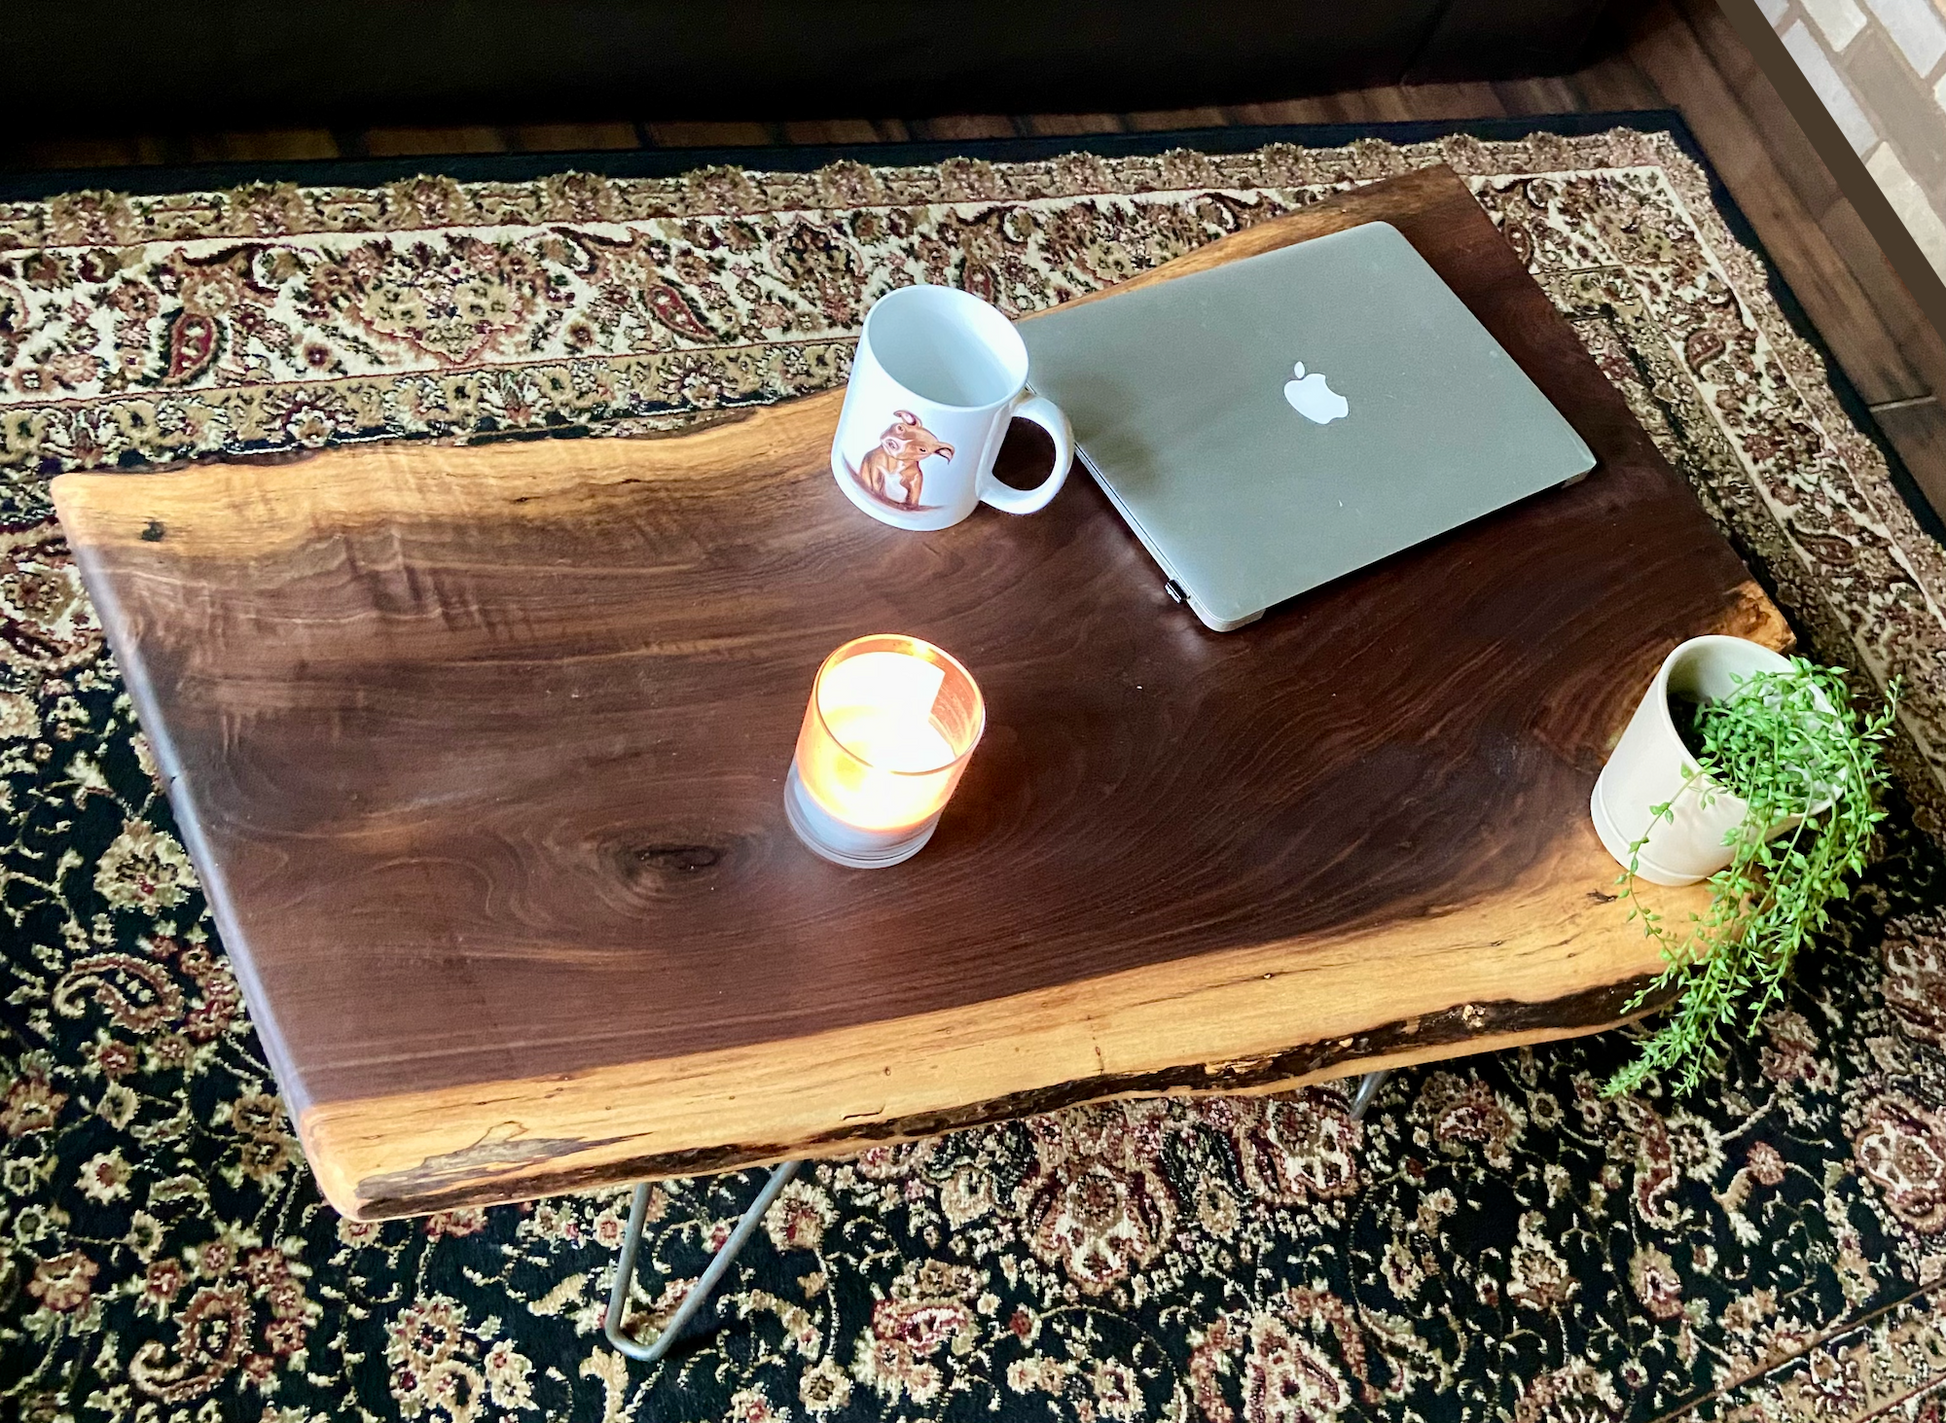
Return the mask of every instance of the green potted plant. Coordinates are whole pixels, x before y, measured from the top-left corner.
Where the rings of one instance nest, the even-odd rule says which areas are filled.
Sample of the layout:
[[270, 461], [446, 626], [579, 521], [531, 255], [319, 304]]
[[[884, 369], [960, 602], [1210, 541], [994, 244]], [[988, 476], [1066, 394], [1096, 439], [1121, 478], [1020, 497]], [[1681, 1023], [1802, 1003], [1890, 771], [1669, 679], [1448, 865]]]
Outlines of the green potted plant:
[[[1756, 1033], [1763, 1014], [1779, 1000], [1795, 958], [1829, 921], [1831, 904], [1846, 897], [1871, 852], [1888, 775], [1883, 752], [1896, 710], [1897, 685], [1875, 712], [1854, 708], [1843, 673], [1732, 637], [1692, 639], [1670, 654], [1603, 772], [1591, 808], [1606, 848], [1624, 865], [1619, 900], [1661, 948], [1664, 970], [1627, 1005], [1631, 1012], [1674, 991], [1676, 1000], [1637, 1058], [1610, 1078], [1609, 1095], [1634, 1090], [1659, 1073], [1675, 1073], [1677, 1092], [1687, 1094], [1720, 1059], [1730, 1032]], [[1708, 877], [1711, 893], [1708, 910], [1692, 916], [1686, 932], [1672, 929], [1637, 891], [1641, 878], [1671, 886]]]

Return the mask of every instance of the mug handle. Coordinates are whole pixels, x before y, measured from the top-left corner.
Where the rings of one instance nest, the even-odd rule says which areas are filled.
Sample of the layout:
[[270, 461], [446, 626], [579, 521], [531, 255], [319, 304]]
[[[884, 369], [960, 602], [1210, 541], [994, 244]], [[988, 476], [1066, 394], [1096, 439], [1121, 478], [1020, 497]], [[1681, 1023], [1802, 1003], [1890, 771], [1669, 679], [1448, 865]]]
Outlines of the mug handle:
[[1061, 408], [1043, 397], [1024, 392], [1009, 411], [1009, 416], [1030, 420], [1045, 429], [1054, 440], [1055, 454], [1052, 472], [1038, 485], [1026, 490], [1017, 489], [997, 479], [990, 468], [981, 474], [979, 498], [994, 507], [1013, 514], [1029, 514], [1043, 509], [1060, 490], [1072, 464], [1074, 449], [1070, 423]]

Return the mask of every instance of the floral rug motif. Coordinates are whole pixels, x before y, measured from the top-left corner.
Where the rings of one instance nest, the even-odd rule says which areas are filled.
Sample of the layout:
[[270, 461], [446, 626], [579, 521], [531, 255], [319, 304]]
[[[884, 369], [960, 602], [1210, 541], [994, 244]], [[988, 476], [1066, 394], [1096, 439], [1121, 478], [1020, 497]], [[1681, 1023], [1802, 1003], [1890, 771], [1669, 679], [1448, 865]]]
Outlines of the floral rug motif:
[[[427, 177], [372, 189], [269, 185], [156, 198], [90, 193], [0, 205], [0, 1278], [0, 1411], [39, 1421], [592, 1420], [971, 1418], [1316, 1423], [1331, 1419], [1941, 1419], [1946, 1331], [1946, 866], [1931, 834], [1946, 822], [1946, 554], [1925, 535], [1711, 196], [1707, 176], [1666, 132], [1607, 133], [1098, 157], [628, 179], [579, 174], [500, 184]], [[810, 1170], [780, 1198], [694, 1339], [654, 1371], [615, 1355], [598, 1328], [627, 1202], [618, 1190], [379, 1225], [346, 1223], [321, 1201], [300, 1158], [118, 676], [49, 511], [51, 474], [378, 439], [651, 432], [839, 383], [864, 310], [894, 284], [949, 281], [1023, 312], [1093, 289], [1348, 186], [1437, 161], [1454, 166], [1819, 656], [1908, 689], [1888, 851], [1763, 1030], [1694, 1101], [1597, 1093], [1629, 1047], [1619, 1034], [1398, 1073], [1361, 1126], [1335, 1086], [1271, 1098], [1118, 1102], [877, 1151]], [[753, 1173], [656, 1186], [636, 1311], [665, 1317], [757, 1187]]]

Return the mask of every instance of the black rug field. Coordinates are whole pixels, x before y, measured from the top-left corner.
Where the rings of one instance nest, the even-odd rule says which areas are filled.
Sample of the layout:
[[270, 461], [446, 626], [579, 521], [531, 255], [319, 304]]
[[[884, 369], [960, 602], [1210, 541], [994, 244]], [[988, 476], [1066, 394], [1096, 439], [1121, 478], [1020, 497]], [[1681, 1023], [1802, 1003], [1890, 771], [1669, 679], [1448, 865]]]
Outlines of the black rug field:
[[[1206, 1419], [1213, 1423], [1386, 1420], [1941, 1419], [1946, 1343], [1946, 865], [1935, 837], [1946, 801], [1946, 555], [1939, 532], [1673, 115], [1657, 113], [1467, 125], [1265, 130], [862, 149], [476, 159], [0, 179], [0, 1418], [152, 1423], [527, 1420]], [[894, 284], [951, 281], [1020, 312], [1088, 291], [1352, 184], [1440, 161], [1454, 166], [1818, 657], [1908, 687], [1886, 852], [1780, 1008], [1693, 1099], [1597, 1092], [1631, 1048], [1622, 1034], [1402, 1071], [1360, 1125], [1335, 1085], [1274, 1098], [1119, 1102], [868, 1153], [808, 1170], [782, 1197], [691, 1338], [655, 1370], [615, 1355], [598, 1326], [627, 1205], [620, 1189], [379, 1226], [347, 1223], [321, 1201], [297, 1148], [117, 673], [50, 511], [46, 480], [64, 469], [128, 469], [375, 439], [640, 434], [839, 383], [864, 310]], [[657, 1186], [636, 1311], [668, 1312], [757, 1188], [756, 1173]]]

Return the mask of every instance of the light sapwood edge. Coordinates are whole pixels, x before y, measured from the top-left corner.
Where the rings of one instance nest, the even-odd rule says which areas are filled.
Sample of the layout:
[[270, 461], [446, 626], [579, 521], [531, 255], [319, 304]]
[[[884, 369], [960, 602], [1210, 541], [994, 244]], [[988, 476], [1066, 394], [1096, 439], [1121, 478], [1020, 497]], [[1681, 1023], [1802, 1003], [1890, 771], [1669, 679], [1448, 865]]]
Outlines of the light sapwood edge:
[[[712, 1161], [658, 1170], [651, 1164], [636, 1172], [625, 1171], [631, 1158], [604, 1155], [583, 1164], [578, 1156], [545, 1162], [528, 1171], [501, 1179], [484, 1179], [413, 1199], [365, 1201], [354, 1194], [347, 1203], [326, 1193], [327, 1199], [346, 1218], [365, 1221], [409, 1218], [444, 1209], [506, 1205], [562, 1193], [624, 1188], [630, 1182], [767, 1167], [792, 1159], [846, 1160], [868, 1150], [1004, 1121], [1023, 1115], [1008, 1099], [959, 1109], [960, 1120], [943, 1127], [928, 1122], [908, 1129], [900, 1122], [885, 1123], [886, 1130], [830, 1143], [821, 1149], [752, 1147]], [[1629, 1025], [1655, 1010], [1646, 1006], [1642, 1011], [1587, 1025], [1526, 1029], [1336, 1060], [1317, 1070], [1275, 1080], [1227, 1082], [1212, 1072], [1212, 1086], [1082, 1093], [1036, 1109], [1045, 1111], [1159, 1097], [1267, 1096], [1380, 1070], [1390, 1070], [1583, 1037]]]
[[781, 402], [667, 441], [567, 440], [458, 449], [420, 445], [364, 446], [328, 451], [301, 465], [267, 468], [216, 463], [145, 475], [65, 473], [50, 485], [57, 512], [70, 541], [104, 551], [147, 545], [174, 558], [261, 561], [318, 544], [347, 529], [414, 522], [556, 520], [645, 480], [735, 481], [743, 478], [765, 444], [802, 451], [784, 471], [784, 478], [830, 477], [824, 462], [844, 393], [832, 391]]
[[[1613, 903], [1615, 868], [1585, 821], [1555, 856], [1498, 895], [1423, 916], [1313, 940], [1238, 948], [966, 1006], [774, 1042], [550, 1077], [362, 1100], [293, 1104], [307, 1155], [329, 1200], [355, 1217], [419, 1213], [426, 1197], [468, 1204], [535, 1194], [523, 1181], [657, 1157], [681, 1161], [661, 1174], [799, 1155], [830, 1147], [831, 1123], [895, 1123], [1097, 1080], [1106, 1091], [1073, 1093], [1071, 1101], [1128, 1094], [1121, 1083], [1213, 1060], [1246, 1068], [1209, 1073], [1208, 1090], [1232, 1090], [1248, 1080], [1247, 1063], [1311, 1045], [1345, 1042], [1344, 1062], [1309, 1078], [1355, 1070], [1357, 1037], [1405, 1021], [1477, 1012], [1479, 1036], [1434, 1047], [1435, 1056], [1474, 1050], [1494, 1030], [1495, 1005], [1541, 1006], [1601, 991], [1632, 988], [1659, 969], [1658, 952]], [[1627, 993], [1591, 1020], [1515, 1025], [1526, 1041], [1579, 1034], [1621, 1018]], [[1653, 892], [1672, 924], [1706, 903], [1706, 888]], [[467, 1164], [491, 1140], [480, 1171]], [[1385, 980], [1372, 982], [1382, 945]]]
[[[312, 529], [378, 523], [401, 515], [448, 515], [463, 511], [525, 517], [559, 516], [561, 499], [644, 477], [641, 442], [621, 442], [630, 453], [612, 454], [598, 440], [486, 445], [461, 449], [420, 444], [368, 444], [328, 450], [308, 460], [285, 483], [295, 503], [289, 507], [266, 487], [265, 466], [215, 463], [144, 475], [140, 500], [130, 500], [129, 474], [66, 473], [52, 481], [57, 511], [71, 538], [103, 547], [168, 540], [184, 555], [210, 555], [245, 548], [260, 557], [309, 540]], [[1375, 190], [1356, 190], [1224, 236], [1164, 264], [1066, 304], [1083, 303], [1172, 279], [1397, 213], [1418, 212], [1439, 195], [1474, 201], [1453, 169], [1439, 165], [1413, 171]], [[733, 477], [751, 462], [752, 441], [766, 437], [779, 448], [806, 450], [804, 473], [821, 473], [829, 438], [806, 433], [819, 425], [835, 430], [842, 388], [742, 411], [724, 412], [698, 428], [648, 442], [669, 454], [646, 470], [659, 479]], [[496, 485], [518, 486], [529, 496], [537, 485], [553, 500], [495, 498]], [[471, 463], [482, 453], [482, 479], [450, 477], [454, 463]], [[306, 511], [309, 521], [290, 519], [292, 506]], [[444, 471], [424, 480], [422, 469]]]

